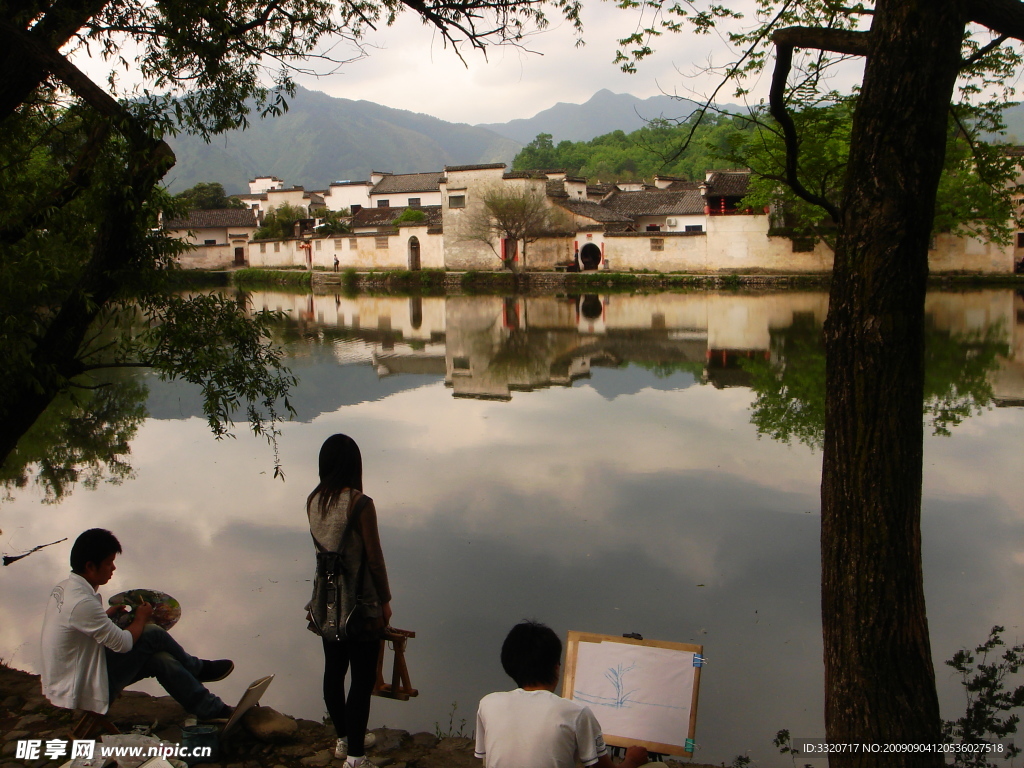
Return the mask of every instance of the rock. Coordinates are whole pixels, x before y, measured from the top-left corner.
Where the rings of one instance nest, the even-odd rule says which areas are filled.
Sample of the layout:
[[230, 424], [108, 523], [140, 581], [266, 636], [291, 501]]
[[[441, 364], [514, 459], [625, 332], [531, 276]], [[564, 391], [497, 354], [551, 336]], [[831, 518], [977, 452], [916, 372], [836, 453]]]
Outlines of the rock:
[[20, 696], [12, 694], [3, 699], [0, 703], [0, 707], [7, 710], [14, 710], [21, 706], [25, 701]]
[[41, 696], [34, 696], [27, 699], [20, 709], [24, 712], [35, 712], [48, 703], [46, 699]]
[[310, 751], [310, 747], [305, 744], [296, 744], [294, 745], [286, 746], [277, 748], [276, 751], [278, 755], [286, 757], [298, 757], [306, 754]]
[[430, 749], [434, 747], [439, 741], [438, 737], [434, 734], [427, 732], [419, 732], [412, 735], [411, 739], [414, 746]]
[[7, 741], [0, 750], [0, 756], [5, 757], [9, 757], [14, 756], [17, 752], [17, 741]]
[[382, 768], [392, 763], [391, 758], [381, 755], [366, 758], [369, 762], [378, 768]]
[[243, 725], [254, 737], [264, 742], [272, 743], [291, 740], [298, 731], [298, 724], [294, 719], [278, 712], [270, 707], [261, 706], [251, 708], [242, 718]]
[[11, 730], [4, 736], [5, 740], [10, 741], [18, 741], [16, 740], [27, 738], [31, 733], [27, 730]]
[[333, 755], [331, 751], [326, 749], [320, 751], [313, 755], [301, 758], [299, 762], [303, 765], [315, 768], [322, 768], [330, 763], [333, 759]]
[[15, 729], [23, 729], [33, 724], [46, 722], [46, 717], [40, 714], [30, 714], [19, 719], [15, 725]]
[[384, 753], [390, 752], [400, 748], [405, 741], [410, 738], [408, 732], [403, 730], [386, 728], [380, 728], [372, 730], [377, 739], [373, 748], [375, 752]]
[[471, 739], [464, 737], [445, 737], [438, 742], [437, 746], [437, 750], [443, 752], [467, 751], [472, 751], [474, 743]]

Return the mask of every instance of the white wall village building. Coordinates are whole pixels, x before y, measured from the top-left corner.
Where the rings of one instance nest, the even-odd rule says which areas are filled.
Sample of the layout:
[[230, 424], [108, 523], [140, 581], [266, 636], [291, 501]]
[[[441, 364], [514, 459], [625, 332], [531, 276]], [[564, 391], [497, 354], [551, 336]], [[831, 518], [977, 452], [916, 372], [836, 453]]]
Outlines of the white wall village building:
[[[248, 243], [248, 261], [253, 266], [299, 266], [344, 269], [431, 269], [500, 271], [506, 258], [519, 269], [530, 271], [613, 269], [619, 271], [681, 272], [706, 274], [745, 272], [786, 273], [828, 273], [832, 268], [833, 254], [827, 246], [771, 234], [769, 211], [740, 207], [749, 183], [748, 170], [709, 171], [701, 182], [657, 176], [653, 186], [640, 182], [592, 184], [559, 171], [508, 171], [503, 163], [445, 167], [441, 172], [401, 174], [373, 171], [370, 180], [335, 182], [322, 194], [284, 185], [277, 177], [259, 177], [250, 183], [251, 195], [241, 196], [262, 213], [284, 202], [308, 208], [312, 217], [325, 210], [350, 209], [352, 233], [340, 236], [311, 236]], [[556, 213], [554, 230], [532, 242], [514, 241], [480, 229], [484, 193], [496, 187], [534, 192]], [[1015, 254], [1024, 253], [1024, 232], [1015, 247], [944, 235], [936, 236], [930, 258], [932, 271], [960, 271], [993, 274], [1014, 272]], [[424, 220], [394, 224], [406, 209], [423, 211]]]
[[193, 210], [185, 218], [164, 220], [163, 227], [171, 236], [188, 242], [193, 248], [177, 258], [183, 268], [202, 269], [219, 269], [246, 264], [248, 246], [257, 228], [256, 211], [244, 209], [233, 209]]

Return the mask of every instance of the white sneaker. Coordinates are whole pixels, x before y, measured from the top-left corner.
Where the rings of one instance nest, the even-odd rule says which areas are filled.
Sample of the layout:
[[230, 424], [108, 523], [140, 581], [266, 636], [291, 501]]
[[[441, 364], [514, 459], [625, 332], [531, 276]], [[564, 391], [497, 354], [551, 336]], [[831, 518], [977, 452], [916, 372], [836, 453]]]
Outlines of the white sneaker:
[[350, 757], [346, 758], [346, 768], [364, 768], [370, 765], [369, 761], [363, 756], [356, 757]]
[[343, 760], [347, 758], [348, 754], [348, 749], [347, 738], [337, 738], [334, 750], [334, 757], [337, 759]]
[[[334, 751], [334, 758], [343, 760], [348, 757], [348, 749], [347, 738], [337, 738]], [[376, 737], [374, 733], [370, 732], [366, 732], [364, 738], [364, 749], [370, 749], [376, 742]]]

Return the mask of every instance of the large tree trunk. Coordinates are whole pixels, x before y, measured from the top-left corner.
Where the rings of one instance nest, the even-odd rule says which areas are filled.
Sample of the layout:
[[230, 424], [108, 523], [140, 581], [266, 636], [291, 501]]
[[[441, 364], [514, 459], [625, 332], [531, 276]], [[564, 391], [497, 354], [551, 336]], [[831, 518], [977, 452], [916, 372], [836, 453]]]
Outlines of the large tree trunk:
[[[957, 73], [964, 25], [960, 0], [878, 0], [862, 93], [856, 114], [826, 330], [827, 396], [822, 486], [822, 602], [827, 736], [833, 741], [855, 743], [938, 743], [940, 723], [923, 590], [920, 524], [922, 464], [923, 330], [928, 250], [938, 182], [943, 161], [948, 110]], [[831, 757], [830, 766], [942, 766], [942, 756], [851, 753]]]

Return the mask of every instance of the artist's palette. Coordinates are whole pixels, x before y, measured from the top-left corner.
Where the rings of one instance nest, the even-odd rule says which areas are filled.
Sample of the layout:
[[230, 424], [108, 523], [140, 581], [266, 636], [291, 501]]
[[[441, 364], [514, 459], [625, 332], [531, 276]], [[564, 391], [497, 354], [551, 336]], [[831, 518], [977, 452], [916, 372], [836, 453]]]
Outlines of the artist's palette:
[[153, 605], [154, 610], [150, 621], [167, 630], [171, 629], [179, 620], [181, 616], [181, 608], [179, 603], [176, 599], [161, 591], [148, 589], [134, 589], [116, 594], [108, 599], [108, 605], [113, 606], [125, 605], [131, 608], [130, 612], [121, 612], [113, 617], [113, 622], [122, 628], [126, 628], [132, 621], [134, 616], [134, 609], [143, 602], [147, 602]]

